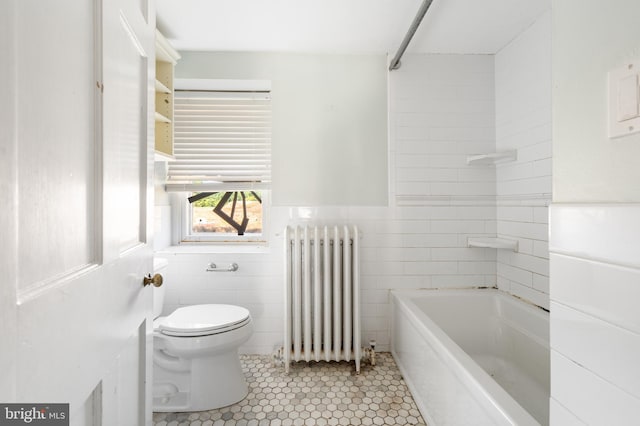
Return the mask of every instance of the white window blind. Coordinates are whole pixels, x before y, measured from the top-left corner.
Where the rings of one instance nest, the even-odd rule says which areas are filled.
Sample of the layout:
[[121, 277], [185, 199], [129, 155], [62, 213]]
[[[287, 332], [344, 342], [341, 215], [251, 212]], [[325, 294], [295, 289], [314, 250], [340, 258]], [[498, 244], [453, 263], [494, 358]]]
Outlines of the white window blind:
[[264, 190], [270, 189], [271, 175], [271, 102], [270, 93], [242, 92], [184, 91], [176, 91], [174, 99], [174, 151], [175, 161], [169, 162], [167, 187], [167, 191], [179, 191]]

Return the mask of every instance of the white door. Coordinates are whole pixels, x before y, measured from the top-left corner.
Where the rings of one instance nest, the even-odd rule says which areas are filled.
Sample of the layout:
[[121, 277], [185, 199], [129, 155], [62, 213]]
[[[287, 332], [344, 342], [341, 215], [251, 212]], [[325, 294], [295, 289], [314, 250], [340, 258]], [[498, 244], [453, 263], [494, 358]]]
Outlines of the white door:
[[150, 424], [150, 375], [151, 287], [143, 288], [142, 279], [152, 268], [152, 163], [153, 118], [151, 112], [155, 17], [151, 0], [6, 0], [0, 5], [0, 73], [3, 81], [0, 104], [0, 276], [1, 365], [0, 402], [70, 403], [70, 423], [123, 426]]

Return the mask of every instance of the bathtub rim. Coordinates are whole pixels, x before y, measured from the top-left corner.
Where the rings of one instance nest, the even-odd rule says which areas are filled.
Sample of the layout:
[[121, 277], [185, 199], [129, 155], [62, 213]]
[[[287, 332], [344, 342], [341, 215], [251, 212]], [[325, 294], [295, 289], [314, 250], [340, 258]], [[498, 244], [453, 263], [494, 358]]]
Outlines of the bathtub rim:
[[[417, 332], [434, 348], [438, 357], [447, 365], [454, 368], [450, 369], [462, 384], [470, 390], [478, 403], [483, 405], [483, 400], [490, 402], [490, 407], [484, 408], [488, 415], [497, 420], [507, 420], [511, 425], [540, 426], [539, 422], [527, 411], [455, 342], [425, 313], [412, 300], [413, 298], [442, 296], [449, 295], [471, 294], [488, 295], [505, 299], [509, 303], [515, 303], [532, 312], [543, 310], [498, 289], [493, 288], [471, 289], [444, 289], [390, 290], [390, 296], [392, 308], [391, 320], [395, 322], [396, 312], [396, 304], [401, 306], [403, 313], [409, 318]], [[412, 393], [416, 391], [415, 387], [406, 372], [397, 354], [392, 335], [391, 351]], [[414, 398], [427, 423], [437, 424], [431, 419], [427, 409], [419, 398]]]

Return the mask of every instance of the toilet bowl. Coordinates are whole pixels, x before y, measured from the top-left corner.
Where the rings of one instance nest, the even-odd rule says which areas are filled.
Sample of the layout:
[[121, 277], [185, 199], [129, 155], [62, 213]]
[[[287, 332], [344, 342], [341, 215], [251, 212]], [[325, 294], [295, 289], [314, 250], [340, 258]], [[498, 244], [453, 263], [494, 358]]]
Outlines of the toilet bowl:
[[[238, 347], [249, 339], [253, 331], [251, 316], [247, 309], [237, 306], [221, 304], [204, 304], [181, 307], [164, 317], [159, 316], [154, 320], [153, 343], [153, 412], [178, 412], [203, 411], [228, 406], [241, 400], [249, 393], [238, 355]], [[161, 297], [154, 297], [154, 317], [161, 313]], [[153, 291], [163, 293], [163, 286]]]

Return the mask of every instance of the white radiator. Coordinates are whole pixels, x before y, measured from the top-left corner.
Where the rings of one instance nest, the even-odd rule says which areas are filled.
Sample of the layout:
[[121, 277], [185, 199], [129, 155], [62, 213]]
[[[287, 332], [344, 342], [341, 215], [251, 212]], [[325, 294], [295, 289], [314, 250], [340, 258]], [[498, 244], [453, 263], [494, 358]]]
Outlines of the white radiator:
[[360, 278], [358, 242], [359, 238], [357, 226], [332, 226], [316, 227], [306, 226], [304, 227], [287, 227], [285, 231], [285, 276], [286, 280], [285, 301], [285, 335], [282, 356], [287, 374], [291, 361], [355, 361], [356, 373], [360, 373], [360, 363], [362, 355], [360, 313]]

